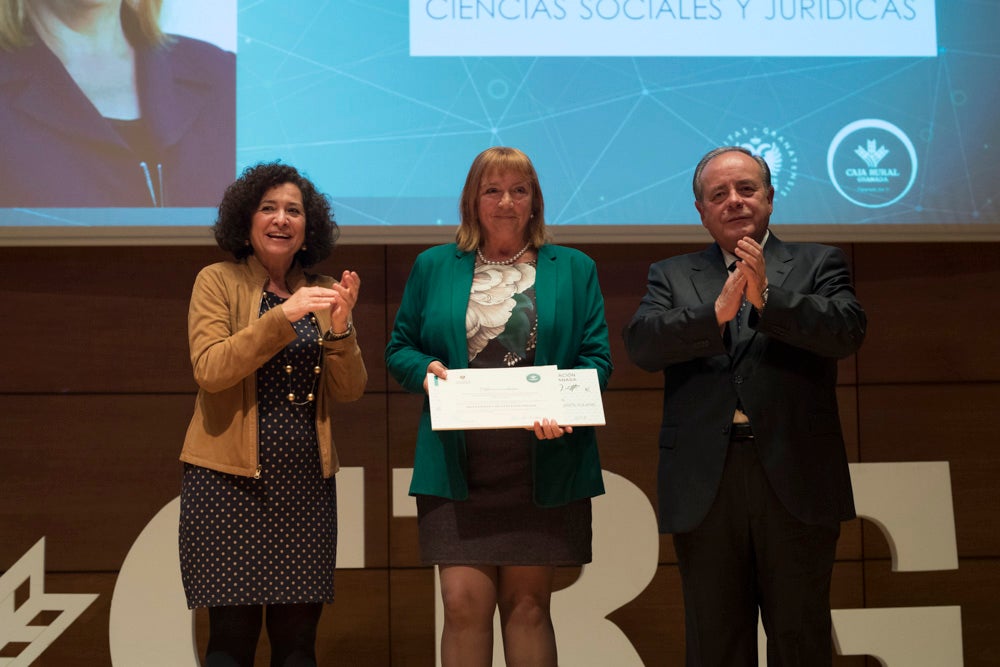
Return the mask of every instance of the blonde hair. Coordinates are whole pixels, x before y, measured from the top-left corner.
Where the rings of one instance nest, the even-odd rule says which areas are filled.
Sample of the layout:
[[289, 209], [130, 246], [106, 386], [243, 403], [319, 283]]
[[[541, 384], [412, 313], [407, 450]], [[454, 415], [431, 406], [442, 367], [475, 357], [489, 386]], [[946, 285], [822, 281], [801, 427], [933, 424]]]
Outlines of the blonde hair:
[[532, 216], [529, 220], [527, 228], [527, 240], [533, 247], [537, 248], [545, 244], [548, 240], [544, 219], [544, 201], [537, 174], [531, 161], [525, 153], [515, 148], [498, 146], [486, 149], [477, 156], [470, 167], [459, 203], [460, 224], [456, 232], [456, 243], [460, 249], [467, 252], [475, 249], [481, 244], [481, 233], [478, 211], [479, 191], [485, 177], [491, 173], [517, 173], [530, 181], [532, 194]]
[[[159, 27], [159, 17], [163, 0], [122, 0], [122, 18], [124, 24], [134, 23], [141, 41], [154, 46], [161, 45], [170, 41]], [[0, 50], [12, 51], [31, 45], [31, 40], [26, 9], [26, 3], [30, 0], [0, 0]]]

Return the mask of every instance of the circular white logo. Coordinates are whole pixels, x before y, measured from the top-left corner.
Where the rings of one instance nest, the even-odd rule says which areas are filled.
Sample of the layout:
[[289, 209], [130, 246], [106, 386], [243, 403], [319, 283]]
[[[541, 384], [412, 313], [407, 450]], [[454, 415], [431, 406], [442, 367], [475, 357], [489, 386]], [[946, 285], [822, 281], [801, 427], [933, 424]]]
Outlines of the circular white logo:
[[733, 132], [727, 136], [726, 141], [727, 145], [739, 146], [748, 150], [754, 155], [763, 158], [771, 171], [772, 185], [775, 190], [775, 194], [783, 197], [788, 195], [795, 183], [798, 169], [798, 158], [790, 143], [776, 131], [767, 127], [761, 128], [755, 127], [751, 129], [744, 128]]
[[917, 158], [915, 148], [906, 134], [892, 123], [878, 119], [864, 119], [850, 123], [839, 131], [831, 142], [827, 157], [827, 164], [829, 176], [834, 186], [843, 197], [856, 205], [868, 208], [879, 208], [888, 206], [898, 201], [908, 193], [916, 179], [917, 169]]

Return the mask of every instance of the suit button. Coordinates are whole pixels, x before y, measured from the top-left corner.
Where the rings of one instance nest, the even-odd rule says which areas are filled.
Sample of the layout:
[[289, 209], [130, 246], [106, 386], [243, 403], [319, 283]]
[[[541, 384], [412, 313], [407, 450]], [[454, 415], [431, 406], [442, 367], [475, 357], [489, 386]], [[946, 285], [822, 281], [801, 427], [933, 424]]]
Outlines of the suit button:
[[743, 380], [742, 376], [740, 375], [735, 375], [733, 378], [735, 384], [740, 385], [738, 384], [742, 384]]

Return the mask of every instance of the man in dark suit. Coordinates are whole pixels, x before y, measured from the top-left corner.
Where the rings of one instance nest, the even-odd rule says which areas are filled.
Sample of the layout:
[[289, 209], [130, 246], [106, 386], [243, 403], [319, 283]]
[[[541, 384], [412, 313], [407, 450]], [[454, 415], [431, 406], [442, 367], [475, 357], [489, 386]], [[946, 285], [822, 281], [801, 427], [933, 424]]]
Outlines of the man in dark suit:
[[864, 337], [867, 317], [855, 297], [845, 256], [838, 248], [810, 243], [784, 243], [767, 230], [775, 196], [766, 162], [743, 148], [729, 146], [710, 151], [696, 167], [693, 183], [696, 209], [715, 242], [702, 252], [673, 257], [653, 264], [649, 269], [647, 293], [623, 333], [629, 356], [639, 367], [664, 374], [663, 418], [659, 435], [658, 504], [660, 531], [672, 533], [679, 562], [685, 605], [687, 666], [734, 667], [757, 664], [757, 617], [759, 609], [767, 636], [768, 665], [815, 667], [832, 663], [829, 591], [840, 522], [856, 516], [835, 392], [838, 359], [856, 352]]

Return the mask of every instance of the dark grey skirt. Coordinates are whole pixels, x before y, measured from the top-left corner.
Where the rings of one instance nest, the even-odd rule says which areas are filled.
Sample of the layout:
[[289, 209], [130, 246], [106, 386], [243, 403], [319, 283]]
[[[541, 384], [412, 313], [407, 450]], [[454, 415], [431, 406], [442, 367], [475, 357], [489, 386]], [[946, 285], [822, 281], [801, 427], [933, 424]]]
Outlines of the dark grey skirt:
[[516, 429], [467, 431], [469, 499], [461, 502], [433, 496], [417, 496], [421, 559], [427, 564], [512, 565], [577, 565], [590, 562], [592, 558], [591, 500], [587, 498], [554, 508], [540, 508], [532, 501], [531, 446], [546, 446], [529, 431]]

